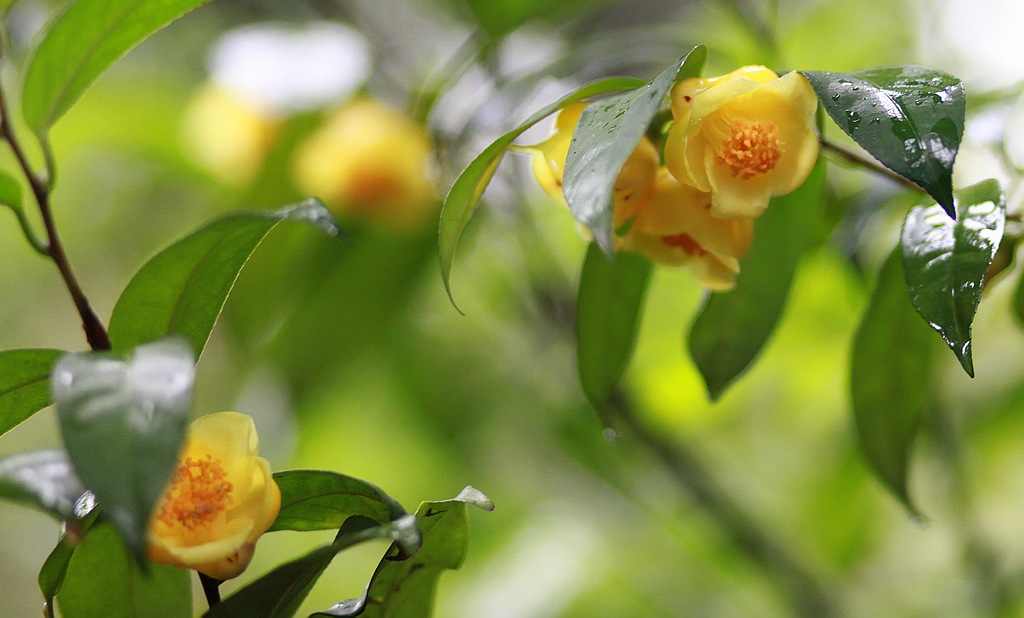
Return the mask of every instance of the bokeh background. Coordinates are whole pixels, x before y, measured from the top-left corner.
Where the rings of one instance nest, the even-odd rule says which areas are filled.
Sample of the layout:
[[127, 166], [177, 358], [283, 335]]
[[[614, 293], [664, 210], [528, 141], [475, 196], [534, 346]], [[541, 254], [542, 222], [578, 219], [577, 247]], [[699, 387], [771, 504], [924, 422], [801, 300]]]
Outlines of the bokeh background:
[[[831, 164], [828, 208], [837, 223], [833, 237], [803, 262], [784, 319], [753, 369], [713, 405], [685, 352], [684, 337], [703, 294], [687, 271], [657, 271], [625, 388], [648, 434], [607, 434], [576, 383], [573, 323], [575, 286], [586, 243], [567, 212], [534, 185], [526, 156], [508, 155], [459, 249], [453, 280], [459, 314], [444, 293], [436, 260], [438, 201], [462, 168], [485, 145], [540, 107], [587, 80], [617, 74], [649, 78], [698, 43], [710, 46], [710, 75], [748, 64], [839, 71], [896, 63], [923, 63], [959, 75], [967, 85], [969, 119], [955, 185], [999, 177], [1019, 214], [1024, 108], [1018, 103], [1024, 72], [1024, 6], [1016, 0], [565, 1], [525, 0], [215, 0], [160, 32], [116, 64], [53, 130], [60, 177], [54, 201], [68, 251], [99, 314], [107, 317], [126, 281], [149, 255], [210, 218], [238, 208], [274, 208], [316, 193], [336, 209], [349, 238], [340, 243], [299, 224], [276, 229], [244, 270], [199, 367], [195, 415], [232, 408], [255, 416], [264, 452], [276, 469], [324, 467], [374, 482], [412, 511], [421, 500], [449, 499], [470, 483], [495, 501], [494, 512], [472, 511], [470, 551], [462, 569], [442, 576], [436, 616], [507, 618], [652, 616], [697, 617], [818, 615], [815, 603], [826, 599], [840, 616], [1024, 616], [1024, 336], [1011, 315], [1012, 268], [989, 288], [974, 326], [977, 379], [969, 380], [946, 352], [912, 470], [912, 488], [927, 518], [914, 521], [874, 479], [857, 451], [847, 395], [849, 345], [877, 266], [893, 244], [903, 214], [916, 198], [868, 172]], [[85, 348], [78, 320], [53, 267], [30, 250], [11, 215], [0, 215], [0, 347]], [[43, 515], [0, 503], [0, 614], [39, 615], [35, 575], [59, 536], [59, 527]], [[309, 613], [360, 594], [386, 545], [377, 543], [341, 553], [302, 608]], [[54, 7], [42, 1], [20, 0], [8, 17], [9, 50], [0, 78], [17, 85], [30, 41]], [[280, 532], [266, 536], [242, 582], [329, 539], [329, 535]], [[0, 439], [0, 456], [59, 443], [53, 414], [48, 409]], [[717, 500], [694, 498], [694, 483], [710, 486]], [[664, 444], [678, 457], [668, 460], [651, 445]], [[522, 141], [542, 140], [543, 126]]]

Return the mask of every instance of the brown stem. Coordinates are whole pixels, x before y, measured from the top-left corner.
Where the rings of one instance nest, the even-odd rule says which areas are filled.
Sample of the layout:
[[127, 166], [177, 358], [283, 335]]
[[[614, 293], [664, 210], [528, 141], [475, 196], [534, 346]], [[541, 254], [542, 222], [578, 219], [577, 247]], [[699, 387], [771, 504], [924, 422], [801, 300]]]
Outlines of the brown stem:
[[209, 607], [213, 607], [221, 602], [219, 587], [223, 581], [206, 575], [197, 571]]
[[15, 134], [2, 89], [0, 89], [0, 134], [8, 143], [22, 172], [29, 183], [36, 202], [46, 231], [47, 241], [45, 252], [53, 261], [57, 267], [81, 319], [88, 343], [93, 350], [109, 350], [111, 346], [106, 329], [91, 307], [73, 271], [58, 234], [54, 220], [50, 203], [50, 187], [47, 180], [34, 172]]
[[823, 137], [820, 142], [823, 149], [832, 153], [849, 162], [868, 169], [886, 177], [903, 186], [918, 192], [925, 192], [923, 188], [908, 179], [880, 164], [878, 162], [844, 146], [830, 141]]

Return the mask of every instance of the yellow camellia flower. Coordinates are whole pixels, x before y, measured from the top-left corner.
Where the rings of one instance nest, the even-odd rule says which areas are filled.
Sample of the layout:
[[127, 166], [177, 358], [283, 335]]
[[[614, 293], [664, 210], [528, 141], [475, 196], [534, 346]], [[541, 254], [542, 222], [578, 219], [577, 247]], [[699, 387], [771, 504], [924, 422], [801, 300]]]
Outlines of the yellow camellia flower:
[[795, 71], [780, 77], [766, 67], [743, 67], [720, 78], [687, 78], [672, 88], [671, 101], [674, 123], [670, 129], [665, 147], [665, 165], [677, 179], [712, 195], [712, 214], [719, 217], [757, 217], [765, 210], [771, 197], [790, 193], [805, 181], [818, 157], [819, 145], [814, 123], [817, 98], [807, 79]]
[[236, 412], [221, 412], [200, 417], [191, 425], [170, 484], [151, 521], [148, 533], [148, 553], [153, 562], [194, 569], [213, 578], [224, 580], [235, 577], [244, 571], [253, 556], [257, 539], [274, 523], [280, 508], [281, 496], [267, 460], [258, 456], [258, 439], [252, 418]]
[[293, 162], [294, 177], [299, 190], [319, 197], [338, 210], [359, 217], [380, 220], [402, 227], [413, 227], [424, 221], [437, 204], [431, 170], [433, 146], [428, 132], [402, 113], [376, 100], [364, 97], [352, 100], [334, 112], [296, 151]]
[[730, 219], [714, 217], [711, 213], [711, 194], [699, 191], [678, 181], [665, 171], [661, 171], [649, 198], [636, 209], [630, 229], [620, 240], [620, 248], [642, 253], [653, 262], [671, 266], [688, 266], [703, 286], [715, 291], [724, 291], [734, 288], [736, 275], [740, 272], [739, 260], [748, 250], [752, 242], [754, 226], [752, 219]]

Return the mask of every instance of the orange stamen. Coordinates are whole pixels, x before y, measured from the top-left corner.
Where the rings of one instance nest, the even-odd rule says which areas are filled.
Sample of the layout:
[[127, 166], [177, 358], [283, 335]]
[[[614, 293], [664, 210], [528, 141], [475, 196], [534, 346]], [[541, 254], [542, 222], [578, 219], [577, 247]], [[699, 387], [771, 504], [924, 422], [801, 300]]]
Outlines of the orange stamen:
[[782, 154], [777, 125], [773, 122], [737, 120], [731, 124], [731, 137], [723, 143], [723, 147], [716, 155], [716, 162], [727, 166], [735, 178], [747, 179], [773, 170]]
[[157, 519], [168, 526], [181, 525], [190, 530], [198, 526], [208, 526], [231, 502], [232, 483], [225, 480], [227, 473], [219, 460], [214, 459], [208, 454], [205, 459], [195, 459], [188, 457], [174, 472], [171, 485]]

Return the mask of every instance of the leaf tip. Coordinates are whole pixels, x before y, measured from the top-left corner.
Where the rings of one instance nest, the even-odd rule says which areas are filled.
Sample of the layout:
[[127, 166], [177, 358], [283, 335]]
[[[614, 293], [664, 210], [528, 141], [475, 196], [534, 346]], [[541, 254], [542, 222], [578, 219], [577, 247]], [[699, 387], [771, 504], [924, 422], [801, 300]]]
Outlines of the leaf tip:
[[472, 486], [467, 486], [456, 496], [455, 500], [476, 506], [486, 511], [493, 511], [495, 506], [492, 500], [482, 492]]

